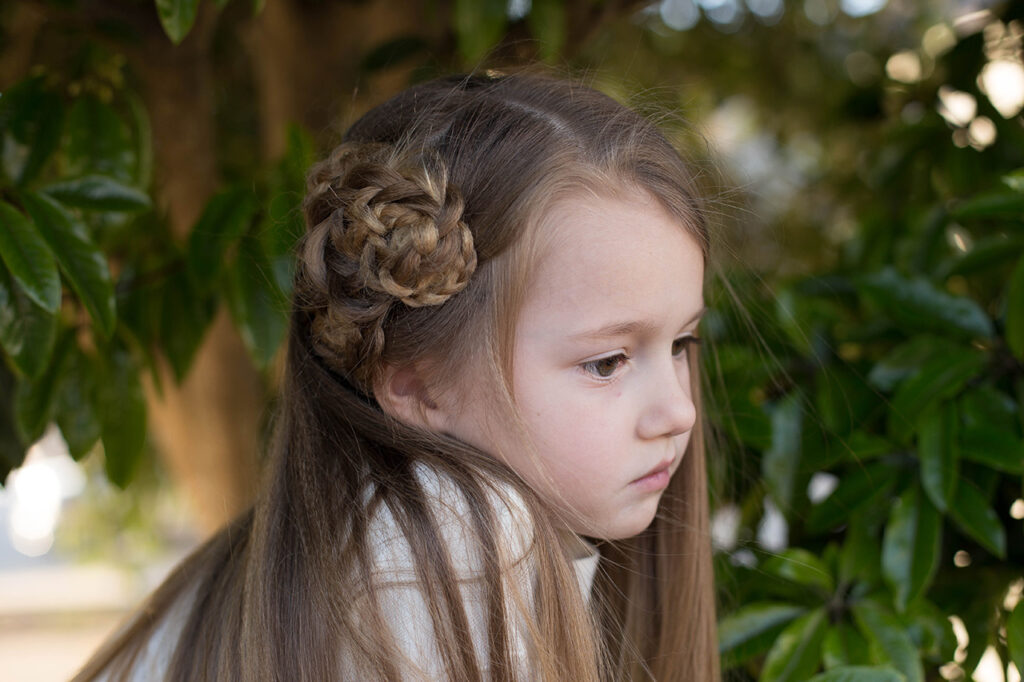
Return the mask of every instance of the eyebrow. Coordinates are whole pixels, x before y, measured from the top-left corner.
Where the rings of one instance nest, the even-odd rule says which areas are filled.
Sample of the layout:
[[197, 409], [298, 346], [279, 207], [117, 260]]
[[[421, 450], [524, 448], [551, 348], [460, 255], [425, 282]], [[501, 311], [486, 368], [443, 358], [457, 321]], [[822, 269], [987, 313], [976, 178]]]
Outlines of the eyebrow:
[[[649, 320], [631, 320], [629, 321], [612, 323], [596, 329], [582, 332], [571, 336], [572, 340], [595, 339], [601, 339], [638, 334], [650, 333], [656, 328], [656, 324]], [[688, 326], [697, 322], [707, 312], [707, 307], [703, 306], [682, 326]]]

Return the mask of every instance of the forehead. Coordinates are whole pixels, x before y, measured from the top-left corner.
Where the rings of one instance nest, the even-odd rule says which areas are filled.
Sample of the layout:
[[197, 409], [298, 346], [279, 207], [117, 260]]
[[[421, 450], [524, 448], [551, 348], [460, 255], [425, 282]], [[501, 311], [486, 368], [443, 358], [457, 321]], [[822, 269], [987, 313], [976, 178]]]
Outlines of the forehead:
[[615, 321], [622, 316], [664, 316], [674, 310], [691, 314], [702, 307], [703, 254], [694, 237], [649, 194], [640, 190], [629, 190], [616, 197], [580, 192], [555, 202], [539, 222], [543, 241], [539, 246], [535, 272], [527, 294], [523, 314], [527, 316], [545, 311], [558, 315], [565, 324], [586, 324]]

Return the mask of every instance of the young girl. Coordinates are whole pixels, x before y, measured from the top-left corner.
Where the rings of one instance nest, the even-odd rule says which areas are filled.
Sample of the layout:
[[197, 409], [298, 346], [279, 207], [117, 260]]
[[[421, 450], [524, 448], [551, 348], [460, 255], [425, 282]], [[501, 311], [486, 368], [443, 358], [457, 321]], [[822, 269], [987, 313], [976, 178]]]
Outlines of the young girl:
[[308, 228], [298, 253], [285, 381], [267, 483], [253, 509], [210, 540], [178, 567], [134, 619], [88, 663], [76, 679], [271, 680], [715, 680], [718, 666], [696, 355], [707, 233], [690, 171], [655, 126], [602, 94], [577, 84], [532, 75], [451, 77], [413, 87], [363, 116], [330, 155], [311, 169], [304, 207]]

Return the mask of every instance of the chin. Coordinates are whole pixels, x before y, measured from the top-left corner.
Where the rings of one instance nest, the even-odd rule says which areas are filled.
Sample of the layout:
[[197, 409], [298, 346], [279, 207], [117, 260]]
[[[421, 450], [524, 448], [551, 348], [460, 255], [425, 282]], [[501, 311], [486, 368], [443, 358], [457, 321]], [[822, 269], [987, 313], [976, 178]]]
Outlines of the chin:
[[650, 526], [656, 516], [656, 508], [648, 513], [638, 514], [625, 518], [620, 519], [599, 529], [600, 533], [583, 533], [585, 535], [606, 540], [624, 540], [640, 534]]

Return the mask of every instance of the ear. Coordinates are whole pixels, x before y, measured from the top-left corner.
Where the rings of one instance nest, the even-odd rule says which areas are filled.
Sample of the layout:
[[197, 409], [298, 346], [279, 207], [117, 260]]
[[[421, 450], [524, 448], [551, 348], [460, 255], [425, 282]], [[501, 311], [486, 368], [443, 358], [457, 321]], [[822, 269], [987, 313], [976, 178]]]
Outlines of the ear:
[[391, 416], [405, 423], [439, 433], [445, 431], [448, 422], [447, 414], [431, 396], [422, 369], [415, 367], [395, 367], [387, 366], [374, 386], [374, 394], [382, 409]]

